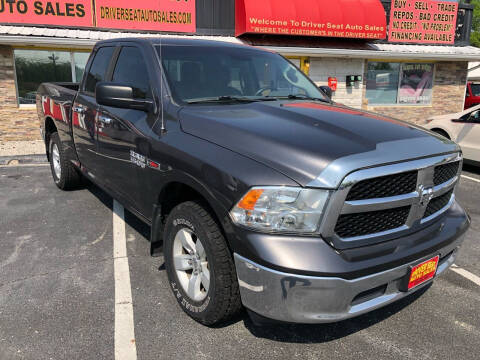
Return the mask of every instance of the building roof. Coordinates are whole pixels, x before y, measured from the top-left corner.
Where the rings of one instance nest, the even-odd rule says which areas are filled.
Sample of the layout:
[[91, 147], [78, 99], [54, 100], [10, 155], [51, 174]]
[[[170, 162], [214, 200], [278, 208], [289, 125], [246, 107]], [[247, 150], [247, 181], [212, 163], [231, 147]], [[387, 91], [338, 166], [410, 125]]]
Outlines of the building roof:
[[292, 41], [285, 47], [285, 37], [265, 40], [259, 39], [238, 38], [226, 36], [170, 35], [156, 33], [89, 30], [11, 25], [0, 25], [0, 44], [19, 45], [28, 45], [58, 47], [91, 48], [97, 41], [117, 38], [140, 37], [160, 37], [164, 38], [177, 37], [222, 41], [241, 44], [245, 43], [266, 48], [286, 55], [307, 56], [317, 55], [324, 57], [339, 57], [385, 59], [416, 59], [454, 61], [480, 61], [480, 48], [469, 46], [464, 47], [446, 46], [378, 43], [369, 43], [354, 41], [336, 41], [320, 39], [314, 39], [299, 37]]
[[243, 42], [234, 37], [203, 36], [185, 35], [171, 35], [155, 33], [141, 32], [104, 31], [96, 30], [88, 30], [42, 27], [27, 26], [5, 25], [0, 25], [0, 44], [19, 45], [54, 46], [67, 46], [83, 48], [91, 48], [97, 41], [120, 38], [139, 37], [187, 37], [191, 39], [219, 40], [241, 44]]
[[401, 44], [374, 43], [365, 43], [360, 49], [358, 45], [354, 46], [346, 46], [340, 47], [336, 46], [320, 47], [296, 47], [274, 46], [263, 46], [269, 49], [287, 55], [297, 56], [316, 55], [326, 57], [339, 57], [358, 58], [381, 59], [408, 59], [429, 60], [452, 61], [471, 61], [480, 60], [480, 48], [469, 46], [464, 47], [452, 46], [419, 45]]

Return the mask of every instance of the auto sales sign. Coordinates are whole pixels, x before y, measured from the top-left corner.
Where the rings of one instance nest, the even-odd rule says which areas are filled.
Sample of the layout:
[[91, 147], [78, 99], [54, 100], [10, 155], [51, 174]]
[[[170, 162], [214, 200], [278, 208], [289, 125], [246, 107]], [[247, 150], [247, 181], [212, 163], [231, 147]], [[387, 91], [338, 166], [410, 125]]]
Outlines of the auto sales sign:
[[417, 0], [392, 0], [390, 16], [389, 33], [388, 39], [390, 42], [413, 43], [444, 44], [453, 44], [455, 40], [456, 27], [458, 7], [458, 3], [454, 2], [427, 0], [415, 1]]
[[195, 0], [144, 0], [140, 1], [122, 0], [95, 0], [96, 14], [96, 26], [103, 28], [144, 30], [178, 32], [196, 32], [195, 13]]
[[62, 26], [77, 27], [96, 27], [110, 29], [125, 29], [155, 31], [182, 32], [196, 32], [195, 0], [144, 0], [140, 1], [122, 0], [58, 0], [54, 1], [46, 0], [0, 0], [0, 23]]
[[0, 0], [0, 22], [9, 23], [48, 25], [75, 26], [78, 27], [93, 27], [92, 4], [92, 0], [58, 0], [54, 1], [38, 0], [33, 1], [21, 0]]

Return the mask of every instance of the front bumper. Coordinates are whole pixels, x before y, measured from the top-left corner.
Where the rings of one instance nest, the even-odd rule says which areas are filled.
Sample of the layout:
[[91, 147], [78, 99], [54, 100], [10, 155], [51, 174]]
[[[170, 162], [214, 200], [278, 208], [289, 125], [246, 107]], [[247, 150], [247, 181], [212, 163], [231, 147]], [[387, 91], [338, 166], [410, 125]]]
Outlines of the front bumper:
[[463, 240], [463, 234], [449, 245], [430, 255], [391, 269], [350, 280], [337, 277], [320, 277], [291, 274], [270, 269], [247, 259], [235, 253], [234, 256], [242, 301], [245, 307], [265, 317], [281, 321], [299, 323], [326, 323], [339, 321], [366, 313], [400, 299], [426, 286], [429, 282], [421, 285], [409, 292], [400, 291], [402, 281], [409, 272], [410, 266], [414, 265], [440, 254], [440, 260], [437, 270], [437, 275], [441, 274], [451, 266], [454, 262], [458, 247]]

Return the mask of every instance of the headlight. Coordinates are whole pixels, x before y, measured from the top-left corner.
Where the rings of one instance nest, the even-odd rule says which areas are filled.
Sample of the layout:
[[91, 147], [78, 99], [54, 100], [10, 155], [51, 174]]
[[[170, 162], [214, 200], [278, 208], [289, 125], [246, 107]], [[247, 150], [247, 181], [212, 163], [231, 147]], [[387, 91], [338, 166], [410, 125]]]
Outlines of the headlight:
[[234, 223], [257, 230], [269, 232], [290, 232], [313, 233], [318, 229], [322, 214], [329, 195], [329, 191], [318, 189], [305, 189], [293, 187], [254, 187], [247, 192], [238, 203], [234, 206], [230, 212], [231, 217]]

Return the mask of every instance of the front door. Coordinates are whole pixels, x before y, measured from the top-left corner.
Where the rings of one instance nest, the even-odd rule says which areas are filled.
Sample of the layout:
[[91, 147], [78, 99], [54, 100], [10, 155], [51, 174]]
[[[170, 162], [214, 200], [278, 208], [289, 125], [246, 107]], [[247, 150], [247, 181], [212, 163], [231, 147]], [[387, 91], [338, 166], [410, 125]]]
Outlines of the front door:
[[[131, 206], [144, 215], [145, 210], [141, 208], [143, 197], [142, 187], [139, 182], [139, 173], [147, 167], [148, 143], [145, 133], [149, 131], [148, 123], [153, 114], [145, 111], [104, 106], [100, 106], [98, 117], [98, 152], [101, 158], [102, 176], [107, 181], [107, 185], [129, 202]], [[133, 46], [125, 46], [121, 48], [116, 62], [111, 81], [123, 85], [132, 86], [135, 99], [153, 99], [149, 79], [149, 74], [140, 48]]]

